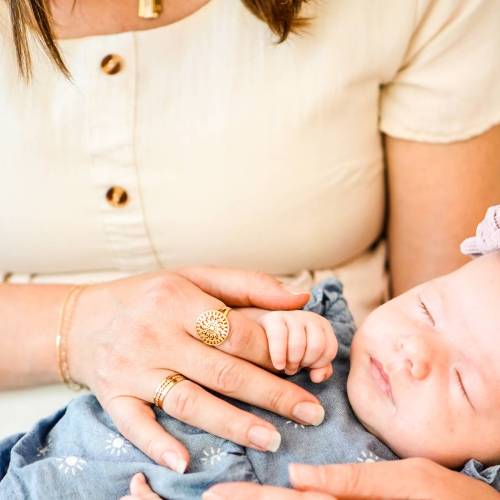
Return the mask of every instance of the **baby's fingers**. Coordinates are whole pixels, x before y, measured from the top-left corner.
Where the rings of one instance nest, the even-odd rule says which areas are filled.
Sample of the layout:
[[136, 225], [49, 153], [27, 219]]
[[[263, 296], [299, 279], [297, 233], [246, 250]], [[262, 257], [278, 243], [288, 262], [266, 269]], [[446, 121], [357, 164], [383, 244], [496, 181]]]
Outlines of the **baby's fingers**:
[[311, 381], [315, 383], [319, 383], [324, 381], [331, 377], [333, 373], [333, 369], [332, 364], [328, 364], [330, 365], [319, 368], [311, 368], [309, 373]]
[[326, 362], [321, 365], [315, 365], [318, 360], [324, 358], [325, 353], [328, 343], [326, 336], [321, 319], [318, 315], [314, 320], [309, 321], [306, 326], [306, 335], [307, 341], [305, 353], [301, 362], [301, 367], [314, 367], [318, 368], [327, 364]]
[[306, 330], [304, 325], [298, 322], [288, 322], [288, 341], [287, 360], [285, 372], [288, 375], [292, 375], [296, 373], [303, 358], [305, 353], [307, 342]]
[[265, 328], [268, 340], [270, 357], [274, 367], [278, 370], [282, 370], [286, 367], [287, 355], [288, 329], [286, 323], [282, 320], [266, 321]]
[[311, 368], [320, 368], [325, 367], [331, 364], [335, 357], [337, 353], [338, 349], [338, 343], [332, 327], [330, 323], [326, 319], [322, 323], [322, 329], [324, 336], [324, 348], [322, 353], [316, 360], [311, 363], [307, 365]]

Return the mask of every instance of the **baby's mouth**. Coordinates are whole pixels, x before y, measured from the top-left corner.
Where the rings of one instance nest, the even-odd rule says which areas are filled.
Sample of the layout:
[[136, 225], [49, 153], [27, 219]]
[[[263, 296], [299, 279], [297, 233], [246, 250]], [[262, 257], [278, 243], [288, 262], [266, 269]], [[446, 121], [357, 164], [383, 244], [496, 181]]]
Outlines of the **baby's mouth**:
[[370, 356], [370, 370], [373, 377], [376, 383], [384, 394], [389, 398], [394, 406], [394, 400], [390, 380], [382, 365], [377, 359]]

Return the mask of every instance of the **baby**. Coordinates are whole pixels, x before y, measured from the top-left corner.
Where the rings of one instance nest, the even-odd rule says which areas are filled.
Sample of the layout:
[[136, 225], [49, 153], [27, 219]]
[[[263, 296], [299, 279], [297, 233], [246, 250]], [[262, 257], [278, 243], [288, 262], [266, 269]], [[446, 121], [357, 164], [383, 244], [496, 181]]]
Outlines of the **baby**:
[[268, 412], [239, 402], [235, 404], [270, 421], [283, 437], [277, 453], [264, 453], [240, 446], [189, 426], [157, 410], [158, 421], [188, 447], [192, 458], [189, 468], [183, 476], [155, 464], [121, 437], [94, 397], [86, 396], [75, 400], [65, 409], [42, 421], [28, 434], [13, 437], [9, 446], [0, 444], [0, 463], [8, 464], [0, 472], [0, 498], [117, 498], [127, 493], [130, 479], [135, 472], [142, 471], [158, 495], [171, 500], [197, 498], [213, 484], [224, 481], [251, 481], [279, 485], [288, 485], [287, 465], [291, 462], [328, 463], [385, 460], [414, 456], [427, 457], [449, 467], [458, 468], [500, 489], [500, 460], [500, 274], [500, 250], [493, 250], [490, 254], [479, 257], [456, 271], [416, 287], [376, 309], [356, 332], [339, 281], [331, 279], [314, 288], [309, 302], [302, 311], [267, 311], [250, 308], [241, 310], [261, 324], [266, 332], [273, 365], [320, 399], [325, 409], [325, 421], [319, 426], [306, 427]]
[[[423, 284], [397, 297], [376, 309], [359, 328], [353, 338], [350, 351], [350, 368], [347, 384], [349, 402], [357, 417], [366, 429], [385, 443], [400, 457], [426, 457], [452, 468], [461, 466], [472, 457], [488, 464], [500, 463], [500, 250], [472, 261], [454, 272]], [[311, 381], [320, 382], [332, 375], [332, 341], [335, 337], [329, 322], [315, 313], [304, 311], [269, 312], [253, 310], [252, 316], [263, 326], [268, 335], [270, 352], [274, 367], [293, 375], [300, 367], [309, 368]]]

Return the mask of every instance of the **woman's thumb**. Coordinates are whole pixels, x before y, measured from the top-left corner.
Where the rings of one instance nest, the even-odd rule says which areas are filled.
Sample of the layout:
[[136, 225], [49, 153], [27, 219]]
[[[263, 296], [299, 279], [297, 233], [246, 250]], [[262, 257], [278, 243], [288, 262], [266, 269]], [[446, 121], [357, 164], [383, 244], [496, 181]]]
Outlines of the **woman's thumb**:
[[257, 307], [265, 309], [279, 309], [288, 310], [302, 308], [309, 299], [310, 291], [302, 290], [297, 290], [286, 286], [275, 278], [265, 273], [261, 272], [215, 267], [188, 267], [174, 270], [179, 274], [183, 276], [196, 285], [205, 292], [221, 300], [227, 305], [235, 307]]

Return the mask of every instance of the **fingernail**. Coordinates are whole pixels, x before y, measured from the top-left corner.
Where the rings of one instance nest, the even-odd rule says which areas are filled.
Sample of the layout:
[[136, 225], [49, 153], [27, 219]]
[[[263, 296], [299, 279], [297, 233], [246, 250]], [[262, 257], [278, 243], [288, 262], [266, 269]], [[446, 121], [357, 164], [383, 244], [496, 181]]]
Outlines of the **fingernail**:
[[324, 419], [325, 413], [323, 407], [319, 404], [307, 402], [303, 402], [296, 404], [292, 411], [292, 415], [296, 418], [306, 423], [316, 426], [320, 424]]
[[187, 466], [187, 462], [183, 459], [176, 453], [171, 451], [167, 451], [163, 453], [162, 457], [164, 464], [172, 470], [178, 473], [183, 474], [185, 471]]
[[202, 500], [223, 500], [223, 497], [217, 494], [212, 491], [208, 490], [202, 494]]
[[267, 451], [273, 452], [277, 451], [280, 445], [281, 441], [281, 436], [278, 432], [262, 426], [254, 426], [250, 428], [248, 433], [248, 437], [251, 443], [258, 447]]

